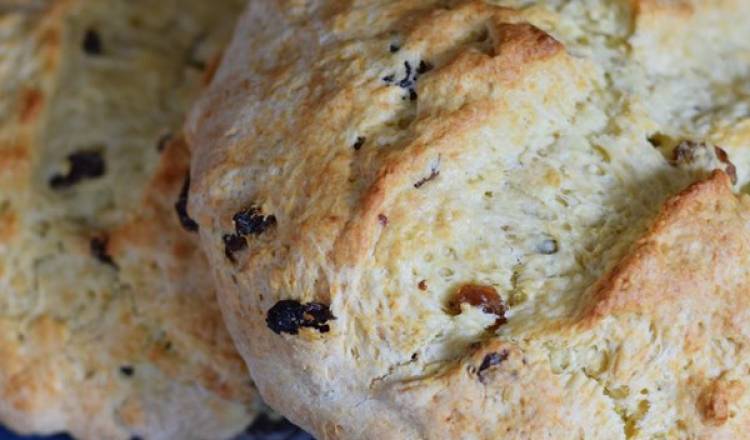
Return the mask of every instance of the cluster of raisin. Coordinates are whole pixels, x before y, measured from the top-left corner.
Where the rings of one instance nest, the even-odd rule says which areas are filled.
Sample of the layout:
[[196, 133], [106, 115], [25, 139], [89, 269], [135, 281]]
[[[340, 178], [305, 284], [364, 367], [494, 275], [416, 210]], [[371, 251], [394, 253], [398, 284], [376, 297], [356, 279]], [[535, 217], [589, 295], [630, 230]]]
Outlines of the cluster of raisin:
[[259, 236], [270, 228], [276, 225], [276, 219], [274, 215], [265, 216], [259, 207], [255, 206], [251, 206], [233, 215], [233, 220], [235, 227], [235, 232], [231, 234], [226, 234], [222, 237], [225, 247], [225, 254], [230, 261], [235, 262], [234, 254], [246, 248], [247, 246], [246, 236], [251, 235]]

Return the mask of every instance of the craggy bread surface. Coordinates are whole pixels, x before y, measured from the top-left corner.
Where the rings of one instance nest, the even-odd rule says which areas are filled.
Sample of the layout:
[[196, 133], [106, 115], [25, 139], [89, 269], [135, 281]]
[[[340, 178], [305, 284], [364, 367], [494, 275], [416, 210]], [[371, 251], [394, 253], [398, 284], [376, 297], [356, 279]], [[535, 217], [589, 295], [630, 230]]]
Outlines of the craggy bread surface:
[[214, 81], [189, 118], [187, 135], [194, 157], [190, 204], [220, 286], [220, 301], [230, 328], [265, 400], [321, 439], [443, 438], [740, 438], [749, 429], [747, 304], [748, 214], [746, 197], [732, 195], [748, 184], [750, 123], [750, 3], [737, 0], [643, 1], [257, 1], [250, 3]]

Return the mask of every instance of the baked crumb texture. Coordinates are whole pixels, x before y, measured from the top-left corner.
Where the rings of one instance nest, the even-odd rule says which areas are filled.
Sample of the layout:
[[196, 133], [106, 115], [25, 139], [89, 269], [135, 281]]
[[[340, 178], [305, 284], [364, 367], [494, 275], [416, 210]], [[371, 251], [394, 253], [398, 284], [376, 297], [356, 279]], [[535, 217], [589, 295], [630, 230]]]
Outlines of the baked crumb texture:
[[[750, 245], [750, 201], [742, 192], [750, 179], [750, 2], [737, 0], [425, 1], [256, 1], [251, 2], [212, 86], [189, 117], [187, 137], [195, 158], [190, 206], [220, 285], [221, 302], [230, 328], [266, 400], [321, 439], [743, 438], [750, 427], [749, 355]], [[228, 248], [223, 236], [236, 233], [235, 215], [252, 208], [274, 225], [243, 237], [243, 248]], [[317, 321], [303, 316], [305, 303], [326, 306], [326, 332], [300, 323]], [[292, 301], [299, 313], [281, 321], [280, 301]]]

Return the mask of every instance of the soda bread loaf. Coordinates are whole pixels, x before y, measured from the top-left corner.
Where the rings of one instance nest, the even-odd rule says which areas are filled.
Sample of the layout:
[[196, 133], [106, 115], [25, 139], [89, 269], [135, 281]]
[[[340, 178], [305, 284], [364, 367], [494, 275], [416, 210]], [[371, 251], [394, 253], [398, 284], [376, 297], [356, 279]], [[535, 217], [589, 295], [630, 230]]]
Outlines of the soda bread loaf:
[[218, 283], [223, 314], [263, 396], [272, 405], [321, 439], [572, 439], [745, 438], [750, 427], [750, 274], [750, 198], [739, 193], [750, 180], [750, 2], [742, 0], [412, 1], [297, 1], [257, 0], [250, 3], [214, 81], [188, 118], [187, 137], [193, 153], [190, 205]]
[[229, 36], [243, 1], [163, 0], [58, 0], [0, 2], [0, 422], [22, 432], [53, 432], [66, 430], [79, 439], [226, 439], [249, 425], [259, 405], [256, 392], [224, 326], [204, 258], [197, 246], [197, 227], [186, 208], [189, 156], [179, 132], [185, 109], [199, 91], [213, 59]]

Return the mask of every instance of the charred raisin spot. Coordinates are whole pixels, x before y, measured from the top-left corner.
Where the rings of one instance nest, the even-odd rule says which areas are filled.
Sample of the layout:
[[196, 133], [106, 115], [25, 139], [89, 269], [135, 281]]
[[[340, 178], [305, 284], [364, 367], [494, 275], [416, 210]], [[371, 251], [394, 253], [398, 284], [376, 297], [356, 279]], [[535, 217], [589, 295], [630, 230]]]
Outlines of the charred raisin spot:
[[120, 372], [123, 376], [128, 377], [132, 377], [134, 373], [135, 372], [133, 367], [128, 365], [126, 365], [120, 367]]
[[314, 302], [303, 304], [295, 300], [281, 300], [268, 310], [266, 320], [267, 326], [274, 332], [278, 334], [287, 333], [293, 335], [297, 335], [301, 327], [305, 327], [314, 328], [323, 334], [331, 330], [327, 322], [335, 318], [327, 305]]
[[190, 177], [188, 172], [185, 178], [177, 201], [174, 206], [181, 224], [187, 231], [194, 232], [199, 231], [199, 226], [189, 215], [187, 211], [190, 182]]
[[254, 206], [249, 207], [249, 208], [239, 212], [234, 215], [233, 219], [235, 226], [236, 234], [241, 236], [250, 235], [260, 235], [268, 229], [276, 224], [276, 219], [274, 215], [264, 216], [259, 208]]
[[83, 49], [86, 54], [95, 56], [103, 54], [103, 49], [101, 39], [97, 31], [93, 29], [88, 29], [85, 33], [82, 45]]
[[400, 46], [396, 44], [390, 44], [389, 49], [390, 52], [392, 53], [396, 53], [400, 50]]
[[107, 236], [93, 237], [90, 242], [90, 251], [93, 257], [102, 263], [110, 266], [114, 268], [118, 267], [111, 256], [108, 253], [107, 248], [109, 240]]
[[434, 168], [432, 169], [431, 170], [430, 175], [421, 179], [413, 185], [415, 186], [413, 187], [418, 189], [421, 187], [425, 184], [435, 179], [439, 174], [440, 173], [438, 169]]
[[366, 139], [367, 138], [359, 136], [361, 137], [358, 137], [353, 145], [354, 150], [356, 151], [360, 150], [366, 141]]
[[736, 168], [734, 164], [729, 160], [729, 157], [725, 150], [718, 146], [714, 146], [714, 150], [718, 160], [726, 165], [726, 169], [725, 171], [730, 178], [733, 185], [737, 183], [738, 178], [737, 177]]
[[483, 373], [490, 368], [499, 365], [503, 362], [508, 359], [510, 353], [506, 350], [502, 350], [501, 352], [495, 352], [487, 354], [478, 368], [477, 371], [480, 381], [483, 381], [484, 379]]
[[379, 223], [383, 226], [387, 226], [389, 222], [389, 220], [387, 216], [381, 213], [382, 214], [378, 214], [378, 219]]
[[427, 285], [426, 280], [421, 280], [418, 284], [418, 286], [419, 290], [426, 291], [427, 289]]
[[247, 242], [245, 237], [235, 234], [225, 234], [222, 238], [225, 248], [225, 256], [233, 263], [237, 262], [234, 256], [235, 253], [245, 249], [247, 246]]
[[461, 313], [461, 304], [467, 304], [479, 308], [485, 313], [495, 315], [497, 318], [492, 328], [495, 329], [507, 322], [505, 315], [506, 309], [505, 305], [494, 287], [472, 284], [468, 284], [461, 287], [453, 296], [449, 302], [448, 309], [452, 314], [457, 315]]
[[70, 168], [67, 174], [57, 174], [51, 177], [49, 181], [51, 188], [58, 190], [70, 187], [86, 179], [92, 179], [100, 177], [105, 174], [106, 168], [101, 152], [97, 151], [82, 151], [71, 154], [66, 158], [70, 165]]

